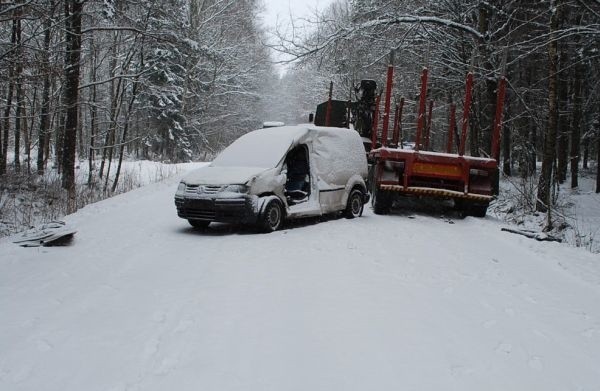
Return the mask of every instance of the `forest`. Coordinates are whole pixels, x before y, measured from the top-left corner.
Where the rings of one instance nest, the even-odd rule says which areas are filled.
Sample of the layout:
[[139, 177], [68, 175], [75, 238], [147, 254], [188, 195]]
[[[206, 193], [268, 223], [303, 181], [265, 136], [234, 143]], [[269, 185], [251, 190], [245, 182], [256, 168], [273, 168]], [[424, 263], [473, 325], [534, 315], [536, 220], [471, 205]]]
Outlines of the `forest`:
[[[304, 123], [317, 104], [326, 99], [330, 80], [337, 99], [353, 99], [356, 85], [362, 79], [374, 79], [382, 89], [390, 50], [395, 52], [394, 100], [405, 98], [404, 136], [408, 142], [414, 128], [419, 76], [424, 66], [430, 73], [429, 97], [434, 103], [431, 118], [432, 149], [446, 143], [450, 106], [462, 111], [466, 73], [473, 72], [475, 81], [468, 148], [472, 156], [489, 156], [491, 127], [496, 106], [496, 87], [500, 76], [509, 80], [502, 131], [501, 170], [506, 177], [523, 177], [535, 184], [529, 199], [531, 211], [551, 211], [557, 186], [564, 183], [576, 190], [581, 172], [594, 172], [600, 192], [600, 179], [596, 174], [600, 153], [600, 0], [394, 0], [339, 0], [308, 18], [267, 30], [259, 17], [264, 5], [259, 0], [13, 0], [0, 3], [0, 192], [0, 212], [11, 204], [7, 200], [25, 189], [39, 190], [51, 170], [66, 196], [56, 196], [66, 214], [83, 206], [82, 193], [109, 196], [117, 190], [122, 161], [146, 159], [171, 163], [208, 160], [241, 134], [259, 127], [264, 120]], [[86, 180], [78, 182], [75, 172], [86, 166]], [[281, 77], [275, 62], [288, 64]]]

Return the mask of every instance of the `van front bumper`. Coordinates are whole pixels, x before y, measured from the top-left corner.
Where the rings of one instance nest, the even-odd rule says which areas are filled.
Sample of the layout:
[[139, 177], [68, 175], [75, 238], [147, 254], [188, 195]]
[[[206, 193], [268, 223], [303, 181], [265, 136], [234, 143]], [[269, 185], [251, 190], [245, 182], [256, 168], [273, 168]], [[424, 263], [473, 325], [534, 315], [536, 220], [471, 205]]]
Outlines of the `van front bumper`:
[[258, 216], [258, 212], [256, 206], [256, 197], [248, 195], [240, 195], [239, 197], [231, 198], [221, 198], [217, 197], [213, 198], [201, 198], [175, 197], [175, 204], [178, 216], [185, 219], [218, 222], [235, 223], [252, 224], [256, 223]]

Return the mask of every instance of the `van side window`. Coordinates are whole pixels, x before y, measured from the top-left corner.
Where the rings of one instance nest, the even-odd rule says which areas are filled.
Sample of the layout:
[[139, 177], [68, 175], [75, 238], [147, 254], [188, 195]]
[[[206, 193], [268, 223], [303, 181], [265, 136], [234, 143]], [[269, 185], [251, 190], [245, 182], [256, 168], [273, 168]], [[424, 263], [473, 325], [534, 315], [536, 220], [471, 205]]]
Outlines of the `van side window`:
[[308, 151], [307, 147], [303, 145], [299, 145], [291, 150], [286, 157], [285, 164], [287, 167], [287, 176], [285, 188], [285, 194], [290, 205], [296, 204], [302, 202], [307, 201], [310, 194], [310, 168], [308, 158]]

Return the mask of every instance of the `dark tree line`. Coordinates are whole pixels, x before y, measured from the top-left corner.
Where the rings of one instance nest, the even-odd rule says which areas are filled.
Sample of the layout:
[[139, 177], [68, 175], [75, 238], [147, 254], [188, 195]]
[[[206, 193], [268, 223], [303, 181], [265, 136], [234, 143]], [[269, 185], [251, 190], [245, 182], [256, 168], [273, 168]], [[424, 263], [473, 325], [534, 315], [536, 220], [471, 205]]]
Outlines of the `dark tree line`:
[[86, 159], [89, 166], [88, 185], [111, 191], [115, 189], [124, 156], [177, 162], [210, 156], [242, 133], [258, 126], [262, 120], [265, 80], [273, 74], [263, 42], [264, 34], [257, 18], [260, 3], [255, 0], [69, 0], [15, 0], [0, 3], [0, 155], [0, 175], [21, 171], [43, 173], [50, 164], [61, 172], [64, 187], [73, 199], [76, 166]]

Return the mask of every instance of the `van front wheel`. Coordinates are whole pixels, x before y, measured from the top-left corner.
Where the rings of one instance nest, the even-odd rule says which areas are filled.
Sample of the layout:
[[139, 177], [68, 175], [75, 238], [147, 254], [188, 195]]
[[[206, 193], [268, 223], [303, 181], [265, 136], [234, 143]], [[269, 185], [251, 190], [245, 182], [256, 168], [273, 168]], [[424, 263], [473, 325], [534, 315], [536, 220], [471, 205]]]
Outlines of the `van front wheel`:
[[269, 201], [264, 210], [259, 220], [259, 227], [260, 231], [268, 233], [269, 232], [273, 232], [279, 229], [283, 222], [283, 210], [281, 202], [274, 199]]
[[344, 214], [346, 218], [351, 219], [362, 216], [363, 207], [364, 207], [363, 201], [364, 197], [361, 191], [357, 189], [353, 189], [348, 198], [347, 205]]
[[201, 220], [188, 219], [189, 224], [193, 227], [197, 229], [204, 229], [208, 227], [211, 221]]

